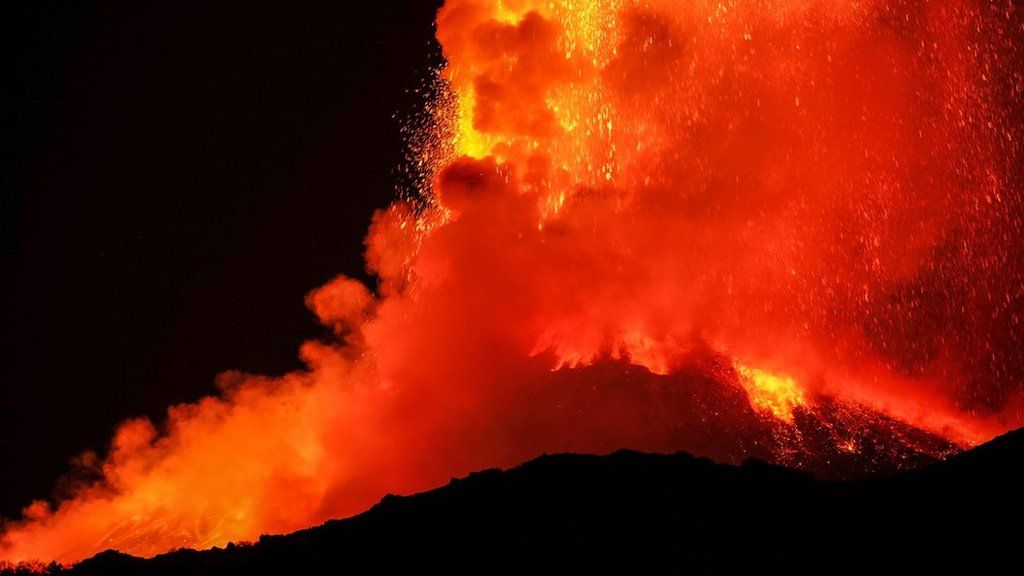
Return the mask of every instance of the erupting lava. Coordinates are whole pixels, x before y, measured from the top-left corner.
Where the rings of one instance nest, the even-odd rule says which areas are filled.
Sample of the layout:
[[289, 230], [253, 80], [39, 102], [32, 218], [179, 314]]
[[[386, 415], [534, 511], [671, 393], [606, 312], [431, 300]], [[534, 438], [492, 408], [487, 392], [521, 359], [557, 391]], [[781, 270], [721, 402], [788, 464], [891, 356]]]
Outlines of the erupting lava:
[[751, 404], [756, 408], [766, 412], [787, 423], [792, 423], [794, 410], [798, 407], [806, 407], [807, 403], [802, 390], [792, 378], [774, 375], [758, 369], [737, 364], [736, 369], [740, 380], [750, 397]]
[[34, 503], [0, 536], [0, 559], [74, 561], [108, 548], [148, 556], [177, 547], [208, 547], [293, 530], [361, 511], [386, 493], [424, 490], [478, 468], [513, 465], [545, 451], [687, 450], [728, 462], [756, 456], [838, 478], [880, 473], [929, 461], [1024, 423], [1024, 261], [1021, 152], [1021, 19], [1011, 2], [887, 0], [448, 0], [437, 17], [437, 35], [447, 60], [430, 124], [417, 138], [424, 185], [419, 198], [398, 202], [375, 215], [367, 240], [367, 266], [380, 280], [375, 291], [342, 276], [309, 295], [309, 307], [338, 334], [335, 342], [306, 342], [300, 352], [309, 369], [276, 379], [232, 372], [219, 378], [220, 395], [170, 409], [165, 423], [131, 420], [120, 427], [105, 458], [82, 458], [97, 476], [61, 503]]

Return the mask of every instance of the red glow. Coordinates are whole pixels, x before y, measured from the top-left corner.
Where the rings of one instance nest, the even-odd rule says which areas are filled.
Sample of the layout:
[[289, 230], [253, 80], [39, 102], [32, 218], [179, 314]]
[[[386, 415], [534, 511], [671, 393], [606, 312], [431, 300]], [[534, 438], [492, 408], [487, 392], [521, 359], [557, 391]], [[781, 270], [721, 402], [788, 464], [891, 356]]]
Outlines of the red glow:
[[367, 239], [367, 265], [381, 280], [377, 293], [341, 277], [309, 295], [308, 306], [339, 335], [335, 343], [306, 342], [300, 352], [309, 369], [277, 379], [234, 373], [220, 377], [221, 395], [173, 408], [159, 429], [142, 419], [122, 424], [100, 469], [103, 479], [55, 506], [35, 503], [0, 538], [0, 558], [74, 561], [110, 547], [147, 556], [178, 547], [208, 547], [297, 529], [361, 511], [388, 492], [422, 491], [475, 469], [513, 465], [545, 451], [688, 450], [729, 462], [753, 455], [835, 476], [901, 468], [1024, 424], [1020, 154], [1021, 130], [1010, 108], [1023, 89], [1011, 58], [1020, 23], [1010, 4], [825, 0], [686, 2], [671, 0], [449, 0], [438, 16], [438, 32], [448, 63], [423, 159], [432, 169], [420, 202], [399, 202], [376, 215]]

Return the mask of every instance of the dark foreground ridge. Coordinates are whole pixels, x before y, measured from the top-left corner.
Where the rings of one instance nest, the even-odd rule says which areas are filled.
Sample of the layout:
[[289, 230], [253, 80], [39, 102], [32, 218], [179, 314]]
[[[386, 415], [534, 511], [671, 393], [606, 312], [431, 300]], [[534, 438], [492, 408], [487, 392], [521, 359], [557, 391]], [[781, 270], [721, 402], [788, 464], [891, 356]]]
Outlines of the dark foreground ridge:
[[752, 460], [739, 467], [718, 464], [682, 453], [665, 456], [622, 451], [608, 456], [565, 455], [543, 456], [509, 471], [480, 471], [435, 490], [408, 497], [389, 496], [364, 514], [284, 536], [262, 537], [258, 543], [200, 552], [184, 550], [145, 560], [113, 552], [102, 553], [60, 573], [74, 575], [168, 574], [211, 575], [260, 574], [334, 574], [408, 570], [482, 573], [625, 572], [837, 574], [949, 572], [952, 568], [971, 573], [1003, 573], [1020, 563], [1024, 553], [1024, 430], [1018, 430], [941, 463], [887, 478], [848, 483], [823, 482], [801, 473]]

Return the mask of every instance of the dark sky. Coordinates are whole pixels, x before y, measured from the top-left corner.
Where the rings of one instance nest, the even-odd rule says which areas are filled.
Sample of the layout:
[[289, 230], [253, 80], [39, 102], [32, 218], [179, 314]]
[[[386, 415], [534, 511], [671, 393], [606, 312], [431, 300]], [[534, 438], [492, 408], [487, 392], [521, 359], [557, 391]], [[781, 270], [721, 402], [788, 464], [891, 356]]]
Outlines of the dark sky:
[[362, 241], [372, 212], [394, 198], [404, 151], [399, 118], [415, 113], [422, 99], [413, 92], [438, 62], [432, 23], [439, 0], [375, 0], [371, 2], [196, 2], [127, 0], [118, 2], [5, 2], [0, 10], [3, 55], [0, 262], [0, 516], [13, 517], [30, 499], [48, 496], [72, 457], [86, 449], [103, 450], [118, 421], [140, 414], [159, 418], [169, 404], [190, 401], [214, 391], [213, 376], [227, 368], [274, 374], [298, 367], [295, 351], [302, 340], [321, 333], [303, 302], [304, 293], [340, 273], [363, 278]]

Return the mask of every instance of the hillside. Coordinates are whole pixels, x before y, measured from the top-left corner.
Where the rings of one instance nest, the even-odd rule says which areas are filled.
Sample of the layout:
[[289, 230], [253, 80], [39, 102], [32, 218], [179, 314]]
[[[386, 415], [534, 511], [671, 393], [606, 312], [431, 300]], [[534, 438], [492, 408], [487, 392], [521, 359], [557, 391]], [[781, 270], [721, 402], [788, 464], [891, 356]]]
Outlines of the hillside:
[[697, 573], [813, 573], [848, 574], [883, 571], [918, 572], [956, 568], [986, 573], [1019, 559], [1020, 520], [1024, 506], [1024, 431], [1016, 431], [947, 461], [888, 478], [849, 483], [818, 481], [808, 475], [752, 460], [736, 468], [685, 454], [661, 455], [621, 452], [606, 456], [546, 455], [508, 471], [487, 470], [459, 479], [442, 488], [409, 497], [388, 496], [365, 514], [285, 536], [262, 537], [258, 543], [203, 552], [180, 551], [145, 560], [107, 551], [62, 573], [78, 576], [96, 574], [313, 574], [340, 573], [357, 569], [480, 572], [572, 572], [616, 569]]

